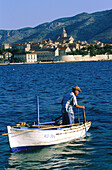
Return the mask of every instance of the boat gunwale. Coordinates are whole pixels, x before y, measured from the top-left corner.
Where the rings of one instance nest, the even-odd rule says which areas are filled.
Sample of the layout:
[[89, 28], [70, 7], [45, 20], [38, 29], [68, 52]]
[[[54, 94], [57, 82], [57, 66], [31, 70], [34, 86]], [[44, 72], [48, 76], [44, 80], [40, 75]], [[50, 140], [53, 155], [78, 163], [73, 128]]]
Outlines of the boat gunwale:
[[35, 131], [39, 131], [54, 130], [64, 130], [62, 131], [71, 130], [78, 129], [80, 127], [81, 129], [82, 125], [85, 129], [86, 127], [86, 126], [90, 124], [91, 127], [91, 121], [88, 122], [80, 124], [82, 123], [80, 123], [69, 125], [56, 126], [52, 127], [42, 128], [34, 128], [34, 126], [31, 130], [28, 126], [28, 129], [24, 129], [23, 127], [23, 129], [21, 128], [17, 129], [19, 128], [14, 126], [9, 126], [10, 128], [16, 130], [16, 132], [14, 132], [3, 134], [1, 135], [11, 135], [19, 133], [31, 132]]

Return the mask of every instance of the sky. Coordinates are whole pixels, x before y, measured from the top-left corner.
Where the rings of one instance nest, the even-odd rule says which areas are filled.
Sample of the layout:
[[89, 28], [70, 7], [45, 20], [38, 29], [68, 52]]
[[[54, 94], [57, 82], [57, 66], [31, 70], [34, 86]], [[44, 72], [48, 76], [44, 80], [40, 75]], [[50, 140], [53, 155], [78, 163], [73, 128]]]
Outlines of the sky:
[[112, 0], [0, 0], [0, 30], [15, 30], [27, 27], [34, 27], [38, 26], [38, 25], [46, 22], [50, 22], [56, 19], [66, 17], [70, 17], [74, 16], [83, 12], [92, 13], [100, 11], [108, 10], [112, 9]]

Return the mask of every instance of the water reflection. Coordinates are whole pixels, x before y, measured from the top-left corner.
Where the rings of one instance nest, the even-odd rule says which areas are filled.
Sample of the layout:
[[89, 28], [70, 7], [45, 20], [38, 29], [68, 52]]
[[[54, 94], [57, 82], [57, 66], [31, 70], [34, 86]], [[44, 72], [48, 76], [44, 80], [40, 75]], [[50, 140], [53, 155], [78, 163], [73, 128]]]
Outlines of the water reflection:
[[[92, 148], [88, 148], [87, 150], [86, 143], [87, 142], [91, 140], [91, 136], [89, 133], [88, 136], [89, 137], [78, 140], [72, 141], [68, 143], [64, 143], [59, 145], [55, 145], [50, 147], [45, 147], [40, 149], [25, 151], [27, 152], [12, 153], [8, 160], [8, 166], [9, 168], [13, 168], [34, 169], [50, 169], [66, 167], [74, 167], [79, 164], [81, 167], [83, 163], [84, 164], [87, 165], [85, 161], [89, 155], [89, 151], [91, 151], [94, 149]], [[84, 158], [85, 156], [85, 160]]]

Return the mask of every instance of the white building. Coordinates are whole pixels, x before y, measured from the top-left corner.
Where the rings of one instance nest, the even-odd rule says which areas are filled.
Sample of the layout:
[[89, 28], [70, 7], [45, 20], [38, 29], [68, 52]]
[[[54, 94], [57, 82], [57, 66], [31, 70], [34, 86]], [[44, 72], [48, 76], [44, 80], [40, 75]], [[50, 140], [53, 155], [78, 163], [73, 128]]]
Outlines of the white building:
[[11, 60], [11, 57], [14, 55], [12, 53], [8, 52], [4, 52], [3, 55], [4, 59], [7, 60]]
[[67, 53], [72, 51], [71, 50], [69, 47], [58, 47], [59, 51], [59, 56], [67, 54]]
[[0, 59], [3, 59], [3, 55], [1, 53], [0, 55]]
[[35, 53], [30, 53], [28, 54], [16, 54], [14, 55], [14, 59], [17, 59], [19, 61], [28, 63], [32, 63], [37, 62], [37, 54]]
[[2, 44], [2, 48], [5, 49], [11, 49], [12, 47], [12, 45], [8, 44]]

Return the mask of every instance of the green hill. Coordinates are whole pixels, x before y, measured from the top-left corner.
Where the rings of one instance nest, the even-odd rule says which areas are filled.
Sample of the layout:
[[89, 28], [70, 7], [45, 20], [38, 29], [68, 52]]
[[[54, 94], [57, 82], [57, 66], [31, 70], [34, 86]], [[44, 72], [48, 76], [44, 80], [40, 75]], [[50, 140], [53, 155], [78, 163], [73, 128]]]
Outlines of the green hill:
[[26, 42], [31, 41], [35, 42], [39, 42], [43, 40], [43, 39], [47, 39], [50, 38], [51, 40], [55, 40], [60, 36], [62, 32], [62, 28], [65, 27], [67, 34], [73, 36], [75, 40], [85, 40], [89, 42], [93, 40], [98, 40], [104, 43], [112, 43], [112, 10], [109, 10], [105, 11], [88, 14], [89, 13], [82, 13], [72, 17], [61, 18], [48, 23], [44, 23], [33, 28], [25, 28], [17, 30], [0, 30], [0, 44], [7, 43], [12, 44]]

